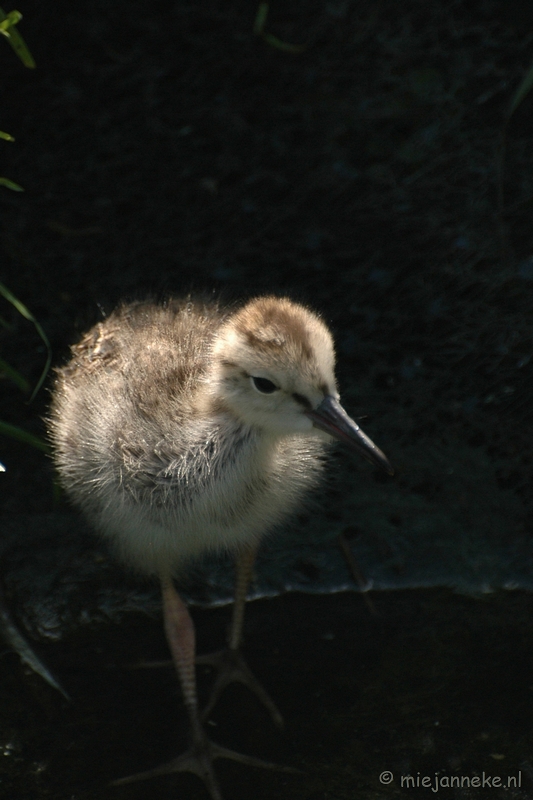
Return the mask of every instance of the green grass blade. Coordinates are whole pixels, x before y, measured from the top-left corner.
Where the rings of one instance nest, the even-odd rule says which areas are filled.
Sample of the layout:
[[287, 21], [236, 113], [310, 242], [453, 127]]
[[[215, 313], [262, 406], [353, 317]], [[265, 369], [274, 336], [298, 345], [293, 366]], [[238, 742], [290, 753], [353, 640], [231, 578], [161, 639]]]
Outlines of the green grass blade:
[[265, 2], [261, 2], [258, 7], [253, 27], [253, 33], [261, 37], [268, 44], [272, 47], [279, 50], [290, 53], [298, 54], [303, 52], [307, 49], [307, 45], [299, 45], [288, 43], [269, 33], [265, 33], [265, 26], [269, 11], [269, 3]]
[[0, 421], [0, 435], [4, 435], [32, 446], [49, 454], [50, 449], [47, 443], [40, 438], [16, 426]]
[[508, 116], [510, 117], [522, 102], [526, 95], [529, 93], [533, 86], [533, 62], [529, 68], [525, 76], [515, 92], [512, 99], [509, 107]]
[[28, 393], [30, 389], [29, 383], [24, 376], [4, 360], [0, 358], [0, 370], [3, 374], [17, 385], [24, 393]]
[[0, 186], [4, 186], [14, 191], [24, 192], [24, 189], [20, 185], [4, 177], [0, 177]]
[[17, 24], [22, 18], [22, 14], [17, 11], [12, 11], [6, 15], [2, 11], [3, 17], [0, 23], [0, 33], [5, 35], [9, 35], [8, 32], [9, 28]]
[[307, 48], [307, 45], [298, 45], [289, 43], [281, 40], [277, 37], [268, 33], [264, 33], [262, 37], [267, 44], [274, 48], [285, 52], [297, 54], [304, 52]]
[[269, 4], [264, 2], [259, 4], [255, 20], [254, 21], [253, 31], [255, 35], [262, 35], [265, 25], [269, 10]]
[[6, 15], [4, 11], [0, 7], [0, 32], [7, 38], [9, 43], [16, 54], [27, 68], [35, 68], [36, 64], [26, 44], [16, 28], [16, 24], [22, 19], [22, 15], [17, 11], [10, 12]]
[[0, 294], [17, 309], [20, 314], [34, 325], [47, 350], [47, 356], [44, 368], [30, 398], [30, 402], [32, 401], [42, 385], [50, 368], [52, 356], [50, 343], [43, 329], [40, 324], [26, 306], [14, 296], [7, 287], [0, 283]]

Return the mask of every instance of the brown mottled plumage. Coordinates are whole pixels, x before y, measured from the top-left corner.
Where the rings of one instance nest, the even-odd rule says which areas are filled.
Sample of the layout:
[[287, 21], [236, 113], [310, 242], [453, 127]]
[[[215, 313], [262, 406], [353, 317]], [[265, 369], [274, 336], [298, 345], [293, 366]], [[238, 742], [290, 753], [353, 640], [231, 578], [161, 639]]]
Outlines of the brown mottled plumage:
[[110, 539], [122, 559], [140, 571], [161, 577], [166, 630], [191, 720], [193, 744], [191, 750], [165, 767], [133, 777], [142, 778], [165, 771], [191, 770], [202, 776], [214, 800], [221, 798], [211, 762], [218, 756], [247, 760], [208, 741], [200, 724], [194, 678], [194, 633], [188, 613], [172, 585], [172, 576], [185, 569], [190, 558], [208, 550], [231, 548], [237, 552], [238, 576], [234, 621], [228, 645], [234, 671], [238, 660], [239, 678], [256, 690], [278, 723], [281, 719], [276, 707], [246, 669], [238, 654], [245, 597], [257, 545], [263, 535], [294, 510], [321, 474], [323, 453], [333, 437], [344, 441], [375, 464], [391, 472], [387, 459], [340, 407], [334, 373], [334, 348], [329, 330], [314, 313], [286, 298], [260, 297], [235, 310], [193, 300], [171, 301], [163, 305], [139, 303], [122, 307], [92, 329], [72, 350], [72, 360], [58, 372], [49, 425], [58, 472], [68, 494], [103, 535]]

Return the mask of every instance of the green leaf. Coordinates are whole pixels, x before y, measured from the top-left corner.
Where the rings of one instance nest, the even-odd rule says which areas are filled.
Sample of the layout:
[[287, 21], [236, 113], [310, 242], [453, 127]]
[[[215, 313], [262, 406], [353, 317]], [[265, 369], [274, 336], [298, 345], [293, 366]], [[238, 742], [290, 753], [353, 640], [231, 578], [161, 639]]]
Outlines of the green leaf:
[[307, 49], [307, 45], [298, 45], [289, 43], [283, 41], [271, 34], [264, 33], [262, 37], [266, 43], [277, 49], [285, 52], [294, 53], [302, 53]]
[[9, 134], [3, 131], [0, 131], [0, 138], [9, 141], [15, 141], [14, 137], [13, 137]]
[[508, 116], [510, 117], [518, 107], [528, 93], [529, 93], [533, 86], [533, 62], [529, 68], [524, 78], [518, 87], [514, 94], [509, 107]]
[[7, 38], [10, 45], [25, 66], [29, 68], [35, 68], [36, 64], [26, 44], [16, 28], [16, 24], [23, 18], [19, 11], [11, 11], [6, 15], [2, 8], [0, 8], [0, 34], [2, 34]]
[[255, 35], [260, 35], [263, 33], [266, 20], [269, 10], [269, 4], [264, 2], [259, 4], [255, 20], [254, 22], [253, 31]]
[[49, 445], [42, 439], [16, 426], [0, 421], [0, 435], [4, 435], [30, 445], [47, 453], [51, 452], [50, 451]]
[[17, 11], [13, 11], [4, 16], [3, 20], [0, 24], [0, 32], [5, 33], [9, 36], [7, 32], [9, 28], [17, 24], [22, 18], [22, 14]]
[[4, 186], [14, 191], [22, 192], [25, 190], [20, 185], [4, 177], [0, 177], [0, 186]]
[[30, 389], [29, 383], [23, 375], [4, 360], [0, 358], [0, 370], [4, 375], [15, 383], [23, 392], [28, 393]]
[[43, 370], [36, 386], [30, 398], [30, 403], [41, 387], [48, 373], [50, 367], [52, 355], [49, 341], [43, 329], [40, 324], [26, 306], [22, 302], [17, 299], [7, 287], [0, 283], [0, 293], [6, 300], [12, 304], [23, 317], [32, 322], [35, 327], [47, 350], [47, 357]]
[[307, 45], [297, 45], [286, 42], [271, 34], [265, 32], [265, 27], [267, 18], [269, 11], [269, 3], [261, 2], [258, 7], [253, 27], [253, 33], [259, 36], [268, 44], [274, 48], [285, 52], [294, 53], [299, 53], [303, 52], [307, 49]]

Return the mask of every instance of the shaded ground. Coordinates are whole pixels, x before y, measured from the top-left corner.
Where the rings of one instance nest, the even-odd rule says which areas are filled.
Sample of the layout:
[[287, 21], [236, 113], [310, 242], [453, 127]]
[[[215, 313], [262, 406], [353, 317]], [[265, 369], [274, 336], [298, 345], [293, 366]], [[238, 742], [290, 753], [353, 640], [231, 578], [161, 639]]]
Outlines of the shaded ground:
[[[286, 728], [280, 735], [247, 689], [229, 688], [212, 715], [211, 736], [228, 746], [302, 769], [305, 774], [290, 777], [222, 762], [218, 769], [225, 795], [234, 800], [278, 798], [282, 800], [381, 800], [401, 796], [435, 796], [430, 790], [401, 788], [401, 776], [481, 776], [520, 777], [521, 789], [439, 790], [438, 796], [467, 800], [472, 797], [529, 798], [533, 795], [531, 671], [533, 667], [532, 597], [524, 593], [502, 593], [479, 599], [459, 597], [443, 590], [379, 593], [374, 598], [380, 616], [371, 616], [359, 595], [345, 593], [326, 597], [290, 595], [249, 605], [246, 646], [251, 665], [277, 700], [285, 716]], [[0, 663], [2, 686], [0, 705], [4, 754], [0, 796], [125, 800], [136, 798], [206, 798], [205, 790], [194, 777], [170, 777], [121, 788], [108, 787], [109, 781], [172, 758], [186, 743], [185, 720], [172, 669], [133, 669], [137, 662], [168, 657], [161, 624], [131, 615], [120, 627], [84, 628], [61, 647], [40, 648], [75, 698], [70, 707], [35, 676], [21, 675], [16, 655], [7, 655]], [[218, 648], [228, 609], [195, 612], [201, 651]], [[380, 785], [379, 775], [389, 769], [395, 777], [390, 785]], [[204, 698], [211, 682], [203, 671], [199, 681]]]
[[[505, 129], [507, 103], [533, 56], [533, 10], [510, 2], [296, 2], [270, 9], [266, 28], [285, 42], [306, 44], [299, 54], [272, 47], [252, 33], [256, 6], [242, 2], [69, 3], [32, 1], [21, 6], [24, 34], [39, 67], [30, 74], [5, 47], [1, 127], [17, 139], [2, 145], [2, 173], [26, 187], [25, 194], [1, 193], [1, 280], [34, 311], [52, 341], [56, 363], [82, 330], [122, 298], [212, 288], [231, 298], [261, 292], [286, 292], [320, 309], [336, 331], [343, 402], [353, 414], [370, 414], [364, 427], [398, 467], [394, 484], [341, 456], [336, 478], [325, 491], [324, 509], [314, 520], [313, 537], [331, 541], [340, 530], [349, 531], [361, 555], [381, 553], [397, 583], [408, 584], [417, 567], [446, 561], [445, 583], [479, 589], [489, 572], [492, 585], [511, 585], [521, 561], [524, 586], [531, 556], [531, 371], [533, 367], [532, 98], [527, 98]], [[527, 766], [531, 747], [529, 595], [499, 595], [475, 601], [433, 592], [379, 595], [380, 618], [368, 617], [359, 597], [285, 598], [253, 606], [248, 652], [260, 672], [262, 648], [284, 654], [262, 674], [287, 715], [288, 738], [279, 743], [271, 732], [257, 732], [262, 712], [238, 703], [239, 720], [229, 700], [217, 710], [219, 740], [280, 761], [310, 767], [311, 779], [260, 776], [221, 764], [228, 796], [327, 798], [394, 796], [397, 786], [379, 787], [378, 771], [501, 770], [502, 775]], [[107, 780], [168, 756], [180, 717], [167, 713], [176, 692], [173, 679], [127, 671], [130, 660], [164, 649], [158, 624], [135, 617], [123, 626], [81, 627], [45, 653], [78, 700], [69, 708], [20, 670], [15, 655], [1, 663], [5, 688], [2, 738], [11, 756], [0, 796], [103, 797], [175, 796], [175, 783], [106, 791]], [[3, 438], [3, 518], [66, 510], [52, 490], [50, 467], [42, 454]], [[33, 329], [5, 304], [0, 312], [12, 328], [1, 328], [2, 355], [34, 382], [45, 356]], [[46, 392], [30, 405], [7, 379], [0, 397], [0, 418], [42, 436]], [[14, 606], [20, 591], [8, 558], [2, 569]], [[489, 553], [514, 552], [500, 568], [483, 572]], [[294, 630], [301, 631], [302, 661], [293, 660]], [[319, 638], [336, 626], [337, 613], [347, 626], [331, 640]], [[139, 750], [115, 748], [133, 730]], [[149, 697], [147, 707], [124, 700], [134, 681], [135, 697]], [[204, 796], [191, 778], [189, 797]], [[532, 796], [528, 782], [515, 797]], [[126, 649], [134, 633], [139, 652]], [[324, 675], [336, 686], [322, 690]]]

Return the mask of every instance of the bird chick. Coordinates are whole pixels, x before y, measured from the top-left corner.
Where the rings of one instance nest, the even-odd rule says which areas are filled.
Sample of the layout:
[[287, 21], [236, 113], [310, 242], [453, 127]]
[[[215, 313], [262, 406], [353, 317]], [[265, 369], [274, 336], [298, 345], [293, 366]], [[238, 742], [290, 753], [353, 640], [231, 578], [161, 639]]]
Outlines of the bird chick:
[[259, 297], [236, 309], [196, 300], [172, 300], [164, 304], [138, 303], [123, 306], [90, 330], [72, 350], [71, 362], [57, 372], [49, 424], [55, 462], [65, 491], [98, 531], [109, 539], [121, 559], [139, 571], [161, 579], [165, 630], [191, 722], [192, 748], [173, 762], [122, 781], [175, 771], [193, 771], [204, 780], [213, 800], [222, 800], [212, 765], [215, 758], [224, 757], [265, 766], [263, 762], [229, 751], [209, 741], [203, 730], [196, 697], [194, 628], [187, 609], [173, 586], [173, 578], [185, 573], [192, 558], [208, 551], [232, 550], [236, 552], [237, 573], [235, 603], [227, 650], [214, 658], [221, 671], [209, 710], [227, 682], [239, 679], [255, 690], [278, 724], [282, 718], [266, 692], [253, 677], [239, 654], [245, 599], [260, 539], [293, 511], [321, 477], [324, 454], [333, 438], [340, 440], [392, 475], [389, 461], [341, 407], [334, 374], [335, 357], [331, 334], [320, 318], [306, 308], [285, 298]]

